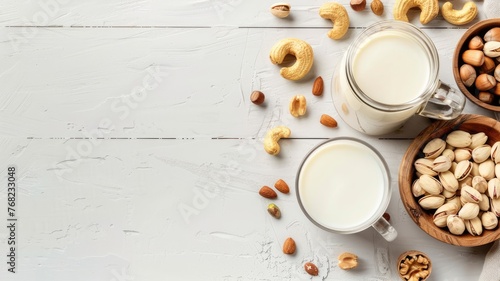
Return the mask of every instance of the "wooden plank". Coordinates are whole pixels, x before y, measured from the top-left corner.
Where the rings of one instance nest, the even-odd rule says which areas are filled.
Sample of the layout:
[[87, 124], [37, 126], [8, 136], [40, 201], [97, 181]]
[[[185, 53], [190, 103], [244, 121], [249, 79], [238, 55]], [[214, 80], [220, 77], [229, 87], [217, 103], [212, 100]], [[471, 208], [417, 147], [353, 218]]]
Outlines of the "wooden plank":
[[[0, 136], [20, 137], [155, 138], [231, 138], [262, 137], [269, 128], [278, 125], [290, 126], [295, 138], [328, 137], [351, 132], [338, 116], [330, 99], [332, 73], [351, 41], [346, 40], [335, 42], [329, 39], [323, 29], [217, 28], [184, 29], [138, 28], [115, 29], [39, 28], [33, 38], [22, 38], [22, 28], [3, 28], [3, 39], [0, 43], [1, 57], [0, 74], [0, 117], [3, 121], [0, 127]], [[268, 53], [277, 40], [288, 37], [299, 37], [310, 43], [315, 52], [315, 64], [309, 76], [298, 82], [291, 82], [279, 76], [279, 68], [269, 61]], [[455, 85], [451, 71], [451, 60], [454, 47], [463, 31], [456, 29], [425, 29], [439, 49], [441, 67], [440, 72], [443, 81]], [[307, 117], [298, 119], [288, 114], [288, 101], [295, 94], [305, 94], [309, 104]], [[325, 79], [325, 93], [321, 98], [310, 94], [314, 78], [319, 75]], [[338, 119], [339, 129], [326, 128], [319, 124], [319, 118], [324, 112]], [[252, 90], [262, 90], [267, 96], [265, 106], [257, 106], [248, 101]], [[410, 138], [429, 123], [425, 123], [397, 135]], [[469, 103], [465, 110], [469, 113], [492, 114]], [[362, 31], [355, 28], [349, 32], [350, 39]], [[26, 41], [16, 41], [11, 38], [21, 38]], [[423, 121], [418, 117], [415, 124]]]

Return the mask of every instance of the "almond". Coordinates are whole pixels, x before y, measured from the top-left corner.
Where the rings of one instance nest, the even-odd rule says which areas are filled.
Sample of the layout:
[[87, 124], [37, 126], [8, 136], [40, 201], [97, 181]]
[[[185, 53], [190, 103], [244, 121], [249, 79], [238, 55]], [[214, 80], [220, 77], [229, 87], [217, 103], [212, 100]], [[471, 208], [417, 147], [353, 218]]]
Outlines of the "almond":
[[259, 194], [262, 196], [266, 198], [272, 199], [277, 197], [277, 193], [274, 190], [267, 186], [261, 186], [263, 187], [259, 190]]
[[274, 187], [279, 191], [286, 194], [289, 193], [290, 190], [288, 185], [284, 180], [280, 179], [275, 183]]
[[313, 84], [312, 93], [312, 94], [316, 96], [320, 96], [323, 94], [324, 84], [323, 80], [321, 76], [318, 76], [315, 80]]
[[295, 241], [291, 238], [290, 237], [286, 239], [283, 245], [283, 253], [286, 254], [291, 255], [295, 253], [296, 249], [296, 245]]
[[319, 272], [319, 271], [316, 265], [310, 262], [308, 262], [304, 264], [304, 268], [307, 273], [313, 276], [317, 276]]
[[337, 127], [337, 121], [332, 117], [326, 114], [323, 114], [320, 119], [320, 123], [324, 125], [325, 126], [333, 128]]

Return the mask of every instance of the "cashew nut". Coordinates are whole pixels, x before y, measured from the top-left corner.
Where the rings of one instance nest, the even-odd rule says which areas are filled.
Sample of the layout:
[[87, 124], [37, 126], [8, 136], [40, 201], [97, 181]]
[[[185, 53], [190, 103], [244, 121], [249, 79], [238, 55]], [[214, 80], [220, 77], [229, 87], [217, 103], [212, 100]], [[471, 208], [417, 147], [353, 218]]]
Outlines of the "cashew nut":
[[472, 21], [477, 16], [478, 12], [477, 7], [475, 3], [471, 1], [466, 2], [461, 10], [457, 10], [453, 9], [453, 3], [449, 2], [444, 3], [441, 9], [442, 14], [445, 20], [450, 23], [456, 25], [463, 25], [468, 23]]
[[280, 147], [278, 141], [282, 138], [287, 138], [289, 137], [291, 133], [290, 129], [284, 126], [279, 126], [274, 128], [273, 128], [268, 131], [264, 139], [264, 148], [266, 152], [272, 155], [277, 155], [280, 151]]
[[295, 56], [296, 62], [292, 65], [288, 67], [284, 67], [280, 70], [280, 74], [285, 78], [291, 80], [298, 80], [304, 77], [310, 70], [313, 64], [313, 50], [311, 46], [306, 42], [300, 39], [294, 38], [287, 38], [281, 40], [272, 47], [270, 54], [270, 58], [273, 64], [279, 64], [283, 63], [285, 56], [289, 54]]
[[412, 8], [417, 7], [421, 10], [420, 19], [421, 24], [427, 24], [438, 15], [439, 11], [439, 5], [438, 0], [397, 0], [394, 7], [393, 12], [394, 19], [409, 22], [407, 15], [408, 11]]
[[325, 3], [320, 7], [319, 14], [322, 18], [331, 20], [333, 24], [333, 28], [328, 32], [328, 37], [335, 40], [340, 39], [347, 33], [349, 26], [350, 22], [349, 21], [349, 17], [347, 11], [344, 6], [338, 3], [334, 2]]

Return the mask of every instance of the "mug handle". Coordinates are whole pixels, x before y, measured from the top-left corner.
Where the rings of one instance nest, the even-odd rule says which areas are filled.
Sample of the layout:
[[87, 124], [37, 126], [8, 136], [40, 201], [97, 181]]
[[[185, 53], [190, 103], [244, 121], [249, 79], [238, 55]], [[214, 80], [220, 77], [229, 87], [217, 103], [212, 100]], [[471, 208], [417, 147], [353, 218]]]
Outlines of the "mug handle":
[[388, 242], [392, 241], [396, 238], [398, 234], [396, 230], [387, 220], [382, 217], [371, 226], [378, 232], [382, 235], [383, 239], [384, 237]]
[[454, 119], [460, 115], [464, 108], [466, 99], [464, 95], [459, 91], [440, 81], [439, 81], [438, 87], [424, 106], [419, 110], [418, 114], [427, 117], [435, 119], [448, 120]]

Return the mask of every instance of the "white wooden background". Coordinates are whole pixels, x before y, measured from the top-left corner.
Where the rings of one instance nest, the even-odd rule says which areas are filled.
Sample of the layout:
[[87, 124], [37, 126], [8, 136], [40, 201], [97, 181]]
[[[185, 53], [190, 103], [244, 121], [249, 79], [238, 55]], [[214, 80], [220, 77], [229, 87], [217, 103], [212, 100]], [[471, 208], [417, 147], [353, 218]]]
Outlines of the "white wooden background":
[[[423, 233], [410, 219], [402, 206], [397, 189], [397, 174], [402, 155], [413, 137], [431, 121], [415, 116], [403, 130], [381, 138], [364, 136], [350, 129], [337, 115], [329, 95], [332, 72], [351, 40], [366, 26], [382, 19], [392, 19], [393, 0], [383, 0], [387, 12], [379, 18], [367, 10], [358, 13], [351, 10], [347, 0], [342, 0], [351, 18], [351, 27], [344, 40], [334, 41], [325, 36], [332, 23], [318, 16], [319, 6], [326, 1], [291, 1], [292, 15], [287, 19], [274, 18], [268, 11], [273, 1], [213, 0], [162, 1], [158, 0], [17, 0], [2, 0], [0, 6], [0, 169], [5, 178], [9, 165], [15, 165], [18, 169], [16, 274], [7, 272], [7, 192], [5, 180], [0, 190], [0, 280], [101, 280], [105, 281], [198, 280], [397, 280], [396, 259], [403, 251], [414, 249], [426, 252], [433, 262], [432, 280], [477, 280], [488, 246], [465, 248], [444, 244]], [[371, 229], [352, 235], [335, 235], [319, 229], [309, 222], [301, 212], [293, 191], [288, 195], [279, 195], [277, 202], [284, 216], [278, 221], [265, 212], [268, 201], [258, 195], [258, 189], [282, 178], [293, 188], [296, 170], [304, 155], [322, 140], [337, 136], [353, 136], [367, 140], [378, 148], [389, 164], [394, 191], [388, 211], [400, 237], [389, 244]], [[278, 39], [293, 36], [306, 40], [314, 48], [315, 64], [311, 75], [303, 81], [291, 82], [280, 77], [278, 67], [270, 63], [268, 56], [271, 47]], [[455, 45], [468, 26], [457, 27], [447, 23], [440, 16], [424, 27], [418, 21], [418, 11], [411, 11], [411, 22], [422, 27], [439, 49], [442, 81], [455, 85], [450, 63]], [[282, 154], [277, 158], [263, 151], [262, 138], [267, 130], [277, 124], [291, 127], [293, 138], [282, 141]], [[295, 94], [306, 94], [309, 105], [307, 117], [297, 119], [288, 114], [288, 100]], [[360, 267], [348, 272], [338, 269], [337, 256], [346, 250], [360, 256]], [[295, 256], [283, 256], [280, 246], [288, 235], [296, 239], [298, 250]], [[310, 95], [313, 78], [320, 74], [326, 82], [324, 97]], [[319, 125], [319, 117], [323, 112], [336, 117], [340, 127], [333, 129]], [[252, 90], [262, 90], [267, 98], [264, 106], [257, 106], [248, 101]], [[320, 268], [320, 276], [313, 278], [304, 273], [302, 264], [311, 260]], [[468, 101], [465, 112], [493, 116]], [[481, 10], [477, 20], [485, 18], [481, 1], [476, 1]], [[452, 1], [459, 6], [466, 1]]]

